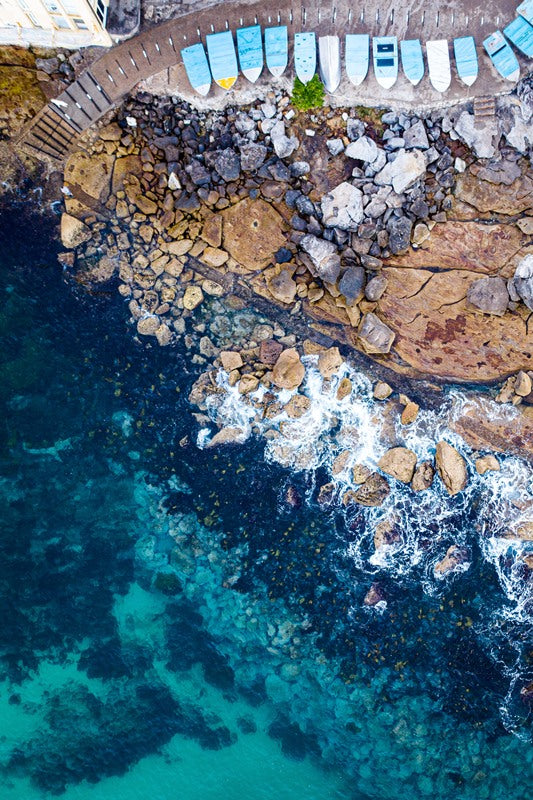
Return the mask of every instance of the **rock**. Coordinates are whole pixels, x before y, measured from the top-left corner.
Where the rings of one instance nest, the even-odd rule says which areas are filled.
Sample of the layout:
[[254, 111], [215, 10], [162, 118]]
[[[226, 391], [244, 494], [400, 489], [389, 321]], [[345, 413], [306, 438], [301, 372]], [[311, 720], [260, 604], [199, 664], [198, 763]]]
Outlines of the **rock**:
[[496, 187], [490, 182], [480, 179], [473, 166], [462, 175], [458, 176], [455, 191], [455, 200], [469, 204], [482, 213], [488, 213], [503, 214], [511, 216], [517, 216], [531, 209], [531, 196], [533, 192], [533, 177], [526, 171], [510, 185], [502, 184]]
[[480, 121], [475, 119], [474, 115], [464, 110], [455, 124], [454, 129], [457, 134], [473, 151], [478, 158], [491, 158], [494, 154], [496, 150], [497, 141], [500, 137], [497, 120], [493, 119]]
[[414, 246], [419, 246], [429, 238], [431, 233], [429, 227], [424, 223], [419, 223], [415, 225], [415, 226], [411, 236], [411, 241]]
[[247, 270], [253, 271], [263, 269], [275, 260], [275, 253], [285, 244], [286, 240], [283, 232], [284, 224], [281, 215], [267, 202], [261, 199], [246, 198], [222, 212], [223, 222], [223, 243], [224, 247], [238, 264]]
[[269, 339], [261, 342], [260, 346], [259, 359], [262, 364], [271, 366], [275, 364], [279, 357], [283, 349], [283, 345], [279, 342], [273, 339]]
[[222, 428], [222, 429], [213, 436], [206, 446], [208, 449], [222, 445], [233, 444], [239, 444], [245, 442], [246, 436], [243, 430], [239, 428], [230, 427]]
[[192, 248], [194, 244], [192, 240], [188, 239], [181, 239], [174, 242], [167, 243], [165, 248], [168, 253], [175, 256], [180, 256], [184, 255], [189, 252]]
[[249, 394], [257, 389], [259, 384], [259, 380], [256, 376], [248, 374], [244, 374], [240, 379], [238, 385], [238, 390], [241, 395]]
[[189, 165], [185, 168], [196, 187], [208, 186], [211, 182], [211, 176], [209, 172], [203, 164], [195, 158], [193, 158]]
[[444, 441], [437, 442], [436, 453], [436, 465], [438, 473], [446, 488], [449, 494], [453, 496], [461, 491], [465, 488], [467, 481], [467, 472], [466, 463], [464, 459], [456, 449]]
[[533, 252], [523, 258], [519, 263], [515, 271], [513, 279], [513, 286], [517, 293], [528, 309], [533, 310]]
[[327, 283], [335, 283], [340, 273], [340, 257], [337, 251], [335, 244], [324, 239], [320, 239], [311, 234], [307, 234], [300, 240], [300, 246], [310, 257], [315, 269], [315, 276], [319, 277]]
[[224, 181], [229, 183], [238, 179], [240, 174], [241, 166], [239, 155], [230, 148], [226, 148], [226, 149], [219, 151], [214, 160], [214, 167], [217, 172]]
[[348, 305], [352, 305], [360, 300], [362, 296], [366, 277], [364, 267], [348, 267], [343, 274], [338, 284], [339, 291], [345, 298]]
[[284, 269], [278, 274], [273, 276], [267, 283], [268, 290], [276, 300], [285, 304], [290, 304], [294, 302], [297, 286], [292, 277], [293, 269]]
[[91, 283], [104, 283], [111, 279], [117, 270], [118, 260], [116, 257], [111, 257], [106, 255], [101, 257], [95, 265], [92, 265], [83, 270], [82, 276], [83, 282], [87, 281]]
[[218, 248], [208, 246], [203, 251], [200, 257], [200, 260], [207, 265], [216, 268], [220, 267], [226, 263], [230, 255], [225, 250]]
[[412, 401], [408, 401], [405, 405], [401, 415], [401, 423], [404, 425], [408, 425], [414, 422], [418, 415], [419, 409], [419, 405]]
[[333, 500], [334, 495], [335, 491], [335, 483], [331, 482], [325, 484], [320, 487], [319, 493], [317, 498], [317, 502], [322, 505], [326, 505], [330, 504]]
[[443, 577], [456, 570], [458, 566], [466, 564], [469, 558], [469, 554], [467, 549], [456, 545], [452, 545], [448, 549], [444, 558], [437, 562], [434, 568], [434, 572], [436, 576]]
[[174, 172], [170, 172], [168, 179], [168, 183], [167, 183], [169, 190], [174, 191], [181, 190], [182, 186], [177, 176]]
[[363, 218], [363, 194], [359, 189], [347, 182], [342, 182], [322, 198], [321, 205], [323, 220], [323, 224], [328, 227], [334, 227], [349, 231], [356, 231]]
[[92, 236], [90, 228], [81, 221], [64, 212], [61, 217], [61, 240], [64, 247], [73, 249], [90, 240]]
[[533, 217], [529, 216], [528, 217], [524, 217], [520, 219], [516, 220], [516, 224], [523, 233], [528, 236], [533, 236]]
[[393, 390], [387, 383], [382, 381], [378, 381], [374, 386], [373, 391], [373, 397], [378, 400], [384, 400], [388, 398], [392, 394]]
[[215, 248], [219, 248], [222, 242], [222, 228], [223, 222], [221, 214], [213, 214], [212, 216], [208, 217], [204, 223], [201, 234], [202, 239], [207, 242], [208, 245]]
[[395, 337], [394, 332], [373, 313], [369, 312], [364, 315], [358, 331], [358, 337], [366, 353], [371, 354], [382, 354], [389, 353]]
[[243, 365], [243, 361], [240, 353], [233, 351], [221, 351], [219, 355], [223, 369], [228, 373], [234, 370], [240, 369]]
[[153, 215], [157, 213], [158, 208], [156, 202], [147, 197], [143, 195], [137, 195], [135, 198], [135, 204], [141, 213], [148, 215]]
[[339, 155], [344, 149], [344, 141], [340, 138], [335, 138], [326, 140], [326, 145], [329, 152], [332, 156]]
[[348, 145], [345, 151], [345, 155], [350, 158], [370, 163], [374, 162], [376, 160], [378, 153], [378, 148], [375, 142], [367, 136], [362, 136]]
[[506, 406], [500, 412], [495, 406], [491, 406], [487, 410], [486, 400], [482, 397], [475, 396], [470, 398], [468, 403], [461, 413], [453, 418], [451, 422], [451, 428], [464, 438], [471, 447], [477, 450], [488, 450], [517, 455], [529, 460], [533, 458], [533, 406], [521, 405], [517, 408]]
[[298, 394], [294, 394], [284, 408], [284, 409], [289, 417], [294, 418], [299, 418], [306, 414], [311, 405], [311, 400], [304, 395]]
[[386, 602], [384, 593], [382, 589], [378, 583], [374, 582], [370, 587], [365, 596], [363, 602], [364, 606], [370, 607], [374, 607], [380, 604], [385, 604]]
[[188, 310], [193, 310], [202, 303], [204, 298], [202, 290], [200, 286], [194, 285], [189, 285], [186, 289], [184, 294], [183, 301], [184, 308]]
[[169, 345], [172, 339], [172, 333], [169, 327], [165, 324], [161, 324], [156, 331], [155, 335], [159, 345], [161, 346], [165, 346]]
[[376, 551], [386, 546], [389, 546], [400, 541], [401, 538], [398, 529], [398, 518], [396, 514], [392, 514], [379, 522], [376, 526], [373, 538], [374, 547]]
[[79, 195], [80, 191], [91, 198], [103, 204], [109, 197], [111, 186], [111, 178], [115, 157], [103, 153], [89, 155], [84, 151], [78, 151], [69, 157], [66, 163], [64, 171], [64, 179], [65, 183], [75, 195]]
[[273, 383], [279, 388], [293, 390], [299, 387], [303, 381], [305, 374], [305, 368], [301, 362], [300, 357], [296, 349], [292, 348], [282, 351], [273, 368], [272, 375]]
[[421, 462], [414, 473], [411, 485], [412, 490], [416, 492], [422, 491], [428, 489], [432, 485], [434, 476], [434, 468], [430, 462]]
[[413, 149], [415, 148], [425, 150], [429, 148], [429, 142], [425, 126], [422, 120], [417, 120], [411, 127], [406, 129], [403, 134], [404, 144], [406, 150]]
[[532, 380], [530, 376], [522, 370], [517, 374], [514, 389], [515, 394], [521, 397], [527, 397], [531, 393], [533, 389]]
[[387, 163], [374, 178], [375, 183], [379, 186], [388, 185], [392, 185], [393, 189], [396, 194], [401, 194], [421, 177], [425, 174], [426, 168], [426, 162], [423, 154], [417, 151], [409, 153], [401, 150], [395, 160]]
[[380, 506], [384, 502], [390, 491], [387, 481], [379, 474], [379, 473], [373, 472], [355, 493], [354, 498], [358, 504], [369, 507]]
[[389, 234], [389, 248], [392, 254], [396, 255], [407, 251], [411, 242], [411, 234], [413, 223], [408, 217], [401, 217], [399, 218], [393, 218], [389, 225], [387, 226]]
[[339, 383], [336, 396], [338, 400], [342, 400], [350, 395], [353, 387], [350, 379], [344, 376]]
[[318, 368], [320, 373], [325, 380], [329, 380], [336, 373], [338, 369], [343, 363], [343, 359], [337, 347], [331, 347], [324, 351], [320, 352], [318, 362]]
[[268, 151], [264, 145], [257, 143], [248, 143], [240, 146], [241, 168], [244, 172], [252, 172], [258, 170], [262, 165], [267, 157]]
[[366, 466], [361, 464], [356, 464], [352, 469], [352, 478], [355, 484], [362, 484], [372, 475], [372, 471]]
[[288, 137], [284, 134], [274, 136], [272, 131], [271, 135], [271, 139], [274, 150], [278, 158], [285, 158], [291, 155], [299, 146], [299, 140], [295, 137]]
[[499, 316], [503, 316], [507, 309], [509, 301], [509, 296], [506, 283], [501, 277], [483, 277], [473, 282], [470, 286], [467, 293], [467, 300], [469, 304], [487, 314], [491, 314]]
[[500, 465], [496, 457], [492, 455], [488, 455], [483, 457], [476, 459], [475, 463], [475, 467], [478, 474], [483, 475], [488, 471], [500, 471]]
[[387, 287], [388, 281], [384, 275], [377, 275], [368, 282], [365, 288], [365, 295], [366, 299], [372, 302], [378, 301], [384, 293]]
[[417, 455], [411, 450], [404, 447], [394, 447], [387, 451], [381, 458], [378, 463], [378, 467], [387, 474], [405, 483], [410, 483], [413, 477], [417, 461]]
[[360, 119], [351, 117], [346, 122], [346, 134], [348, 138], [352, 141], [356, 140], [363, 135], [366, 127], [366, 124]]
[[154, 315], [148, 315], [138, 320], [137, 325], [137, 332], [142, 335], [156, 335], [157, 331], [160, 326], [160, 321], [158, 316]]

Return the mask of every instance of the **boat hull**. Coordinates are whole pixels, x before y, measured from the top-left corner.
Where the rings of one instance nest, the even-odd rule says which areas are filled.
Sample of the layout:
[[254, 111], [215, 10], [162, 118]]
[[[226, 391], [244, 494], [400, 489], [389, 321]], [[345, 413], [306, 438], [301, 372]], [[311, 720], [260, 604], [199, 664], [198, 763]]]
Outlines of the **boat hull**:
[[278, 26], [264, 29], [265, 57], [267, 68], [274, 77], [280, 77], [284, 72], [288, 63], [288, 35], [286, 26]]
[[448, 44], [447, 40], [440, 40], [426, 41], [426, 49], [428, 64], [428, 69], [430, 81], [435, 90], [441, 93], [445, 91], [449, 88], [451, 81], [451, 70]]
[[235, 48], [231, 31], [224, 31], [219, 33], [209, 34], [206, 37], [206, 42], [210, 66], [213, 79], [218, 86], [227, 91], [232, 88], [236, 81], [238, 76], [237, 58]]
[[335, 92], [340, 83], [341, 77], [340, 52], [340, 41], [338, 36], [324, 36], [319, 38], [319, 61], [321, 78], [327, 91], [331, 94]]
[[312, 79], [316, 72], [316, 37], [314, 32], [308, 32], [306, 33], [296, 33], [294, 37], [294, 55], [296, 75], [303, 84], [307, 83]]
[[474, 83], [478, 76], [478, 61], [474, 37], [469, 36], [454, 39], [454, 55], [456, 63], [458, 76], [465, 85], [470, 86]]
[[259, 77], [263, 68], [263, 51], [261, 29], [259, 25], [246, 28], [237, 29], [236, 33], [237, 39], [237, 47], [241, 72], [250, 82], [255, 83]]
[[358, 86], [364, 81], [367, 76], [369, 67], [370, 38], [368, 34], [346, 34], [345, 57], [345, 61], [346, 71], [349, 79], [354, 85]]
[[398, 74], [398, 45], [396, 37], [373, 37], [373, 58], [374, 74], [379, 85], [386, 89], [390, 89], [395, 84]]
[[211, 86], [211, 75], [204, 47], [201, 43], [197, 43], [181, 50], [181, 54], [184, 66], [190, 83], [193, 89], [200, 95], [205, 96], [209, 93]]
[[514, 82], [518, 81], [520, 74], [520, 67], [515, 55], [509, 45], [504, 38], [502, 32], [497, 30], [483, 41], [483, 46], [497, 72], [505, 79]]
[[403, 40], [400, 44], [400, 50], [403, 72], [412, 85], [416, 86], [420, 82], [424, 75], [424, 63], [421, 42], [417, 39], [412, 40]]

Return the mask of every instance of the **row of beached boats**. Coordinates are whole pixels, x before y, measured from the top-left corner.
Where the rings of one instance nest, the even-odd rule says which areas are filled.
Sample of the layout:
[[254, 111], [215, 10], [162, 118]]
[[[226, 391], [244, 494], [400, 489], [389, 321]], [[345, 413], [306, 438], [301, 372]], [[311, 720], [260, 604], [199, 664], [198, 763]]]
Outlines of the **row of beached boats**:
[[[236, 46], [231, 30], [206, 35], [207, 54], [202, 43], [196, 43], [181, 50], [184, 65], [191, 85], [200, 95], [207, 95], [213, 81], [225, 90], [230, 89], [237, 79], [239, 71], [252, 83], [257, 80], [265, 64], [273, 76], [280, 77], [287, 67], [289, 48], [287, 26], [266, 27], [262, 33], [260, 25], [236, 29]], [[387, 90], [397, 81], [400, 64], [407, 79], [416, 86], [426, 73], [422, 45], [419, 39], [399, 40], [394, 36], [371, 37], [367, 34], [345, 34], [345, 68], [349, 79], [356, 87], [364, 81], [368, 73], [371, 53], [376, 81]], [[497, 30], [483, 41], [484, 48], [499, 74], [510, 81], [518, 81], [521, 68], [509, 42], [526, 56], [533, 58], [533, 0], [524, 0], [517, 8], [517, 17], [501, 31]], [[451, 84], [451, 68], [449, 46], [447, 39], [426, 41], [425, 46], [429, 78], [432, 85], [439, 92], [445, 92]], [[332, 93], [338, 88], [341, 78], [340, 40], [338, 36], [319, 36], [318, 41], [318, 57], [320, 74], [327, 91]], [[317, 71], [317, 40], [314, 32], [301, 32], [294, 35], [294, 64], [297, 77], [304, 83], [308, 83]], [[478, 56], [473, 36], [453, 38], [453, 51], [459, 79], [468, 86], [472, 85], [478, 76]]]

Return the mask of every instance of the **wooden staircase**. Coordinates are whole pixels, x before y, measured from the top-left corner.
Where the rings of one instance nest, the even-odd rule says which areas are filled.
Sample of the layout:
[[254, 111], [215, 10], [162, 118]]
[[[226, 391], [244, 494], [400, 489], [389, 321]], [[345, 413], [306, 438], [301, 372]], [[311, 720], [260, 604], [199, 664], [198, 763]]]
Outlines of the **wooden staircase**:
[[481, 121], [485, 119], [494, 118], [496, 111], [496, 104], [494, 96], [483, 96], [474, 98], [474, 103], [473, 110], [475, 119]]

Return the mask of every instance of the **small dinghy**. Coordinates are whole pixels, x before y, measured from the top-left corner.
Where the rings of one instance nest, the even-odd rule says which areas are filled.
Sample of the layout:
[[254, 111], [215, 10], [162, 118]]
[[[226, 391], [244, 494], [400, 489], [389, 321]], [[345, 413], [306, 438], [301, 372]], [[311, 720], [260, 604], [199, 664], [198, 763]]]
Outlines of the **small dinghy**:
[[454, 55], [456, 63], [458, 75], [461, 81], [468, 86], [472, 86], [478, 75], [478, 61], [474, 37], [470, 36], [454, 38]]
[[387, 89], [391, 88], [397, 80], [398, 70], [398, 46], [396, 37], [393, 36], [389, 37], [373, 37], [373, 58], [374, 72], [378, 83], [383, 87]]
[[265, 56], [267, 66], [271, 74], [275, 77], [280, 77], [286, 69], [288, 61], [288, 35], [286, 26], [277, 26], [264, 29]]
[[446, 39], [426, 41], [426, 49], [430, 82], [435, 89], [440, 92], [444, 92], [449, 88], [451, 81], [451, 72], [448, 42]]
[[229, 90], [234, 84], [238, 75], [237, 59], [232, 35], [231, 31], [224, 31], [219, 33], [209, 34], [206, 37], [206, 41], [210, 67], [213, 78], [218, 85], [225, 90]]
[[503, 29], [503, 32], [506, 37], [517, 49], [530, 58], [533, 58], [533, 25], [528, 22], [524, 17], [520, 16], [516, 18]]
[[416, 86], [420, 81], [424, 74], [424, 64], [422, 48], [419, 38], [410, 40], [402, 40], [400, 43], [400, 50], [402, 66], [404, 73], [409, 81]]
[[296, 75], [303, 84], [308, 83], [314, 75], [316, 71], [316, 39], [314, 31], [306, 33], [296, 33], [294, 37], [294, 58]]
[[331, 94], [338, 88], [341, 78], [340, 53], [340, 41], [338, 36], [320, 36], [318, 42], [320, 73], [321, 78], [327, 91]]
[[345, 59], [346, 72], [351, 82], [356, 86], [361, 84], [368, 74], [369, 60], [370, 38], [368, 34], [346, 34]]
[[519, 15], [532, 25], [533, 25], [533, 0], [523, 0], [523, 2], [518, 6], [516, 10]]
[[261, 30], [259, 25], [237, 29], [236, 33], [237, 41], [237, 46], [240, 68], [243, 74], [250, 82], [254, 83], [260, 75], [263, 68], [263, 52]]
[[520, 74], [520, 66], [511, 48], [505, 39], [501, 31], [497, 30], [483, 41], [483, 45], [492, 63], [499, 74], [504, 78], [513, 82], [518, 81]]
[[197, 43], [181, 50], [181, 54], [189, 82], [194, 90], [203, 96], [207, 95], [211, 86], [211, 75], [204, 47], [202, 43]]

